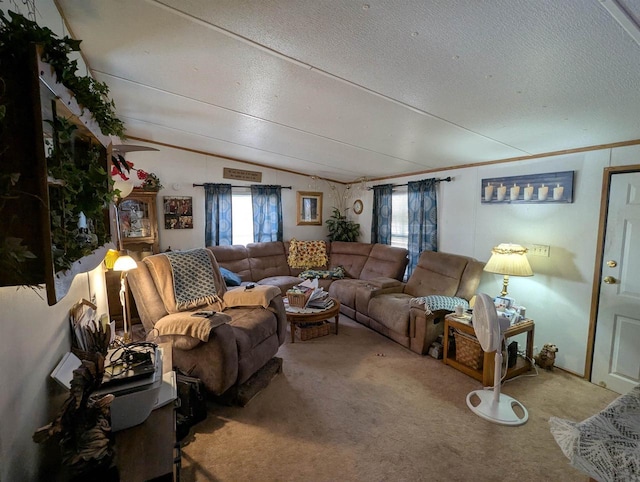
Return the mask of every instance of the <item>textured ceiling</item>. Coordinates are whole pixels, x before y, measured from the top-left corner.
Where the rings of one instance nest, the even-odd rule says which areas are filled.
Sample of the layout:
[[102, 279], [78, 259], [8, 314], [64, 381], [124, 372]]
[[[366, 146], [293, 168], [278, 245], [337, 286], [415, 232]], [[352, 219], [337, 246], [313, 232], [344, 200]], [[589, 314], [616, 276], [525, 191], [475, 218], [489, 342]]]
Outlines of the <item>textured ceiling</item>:
[[453, 166], [640, 139], [640, 46], [603, 5], [621, 6], [636, 25], [640, 14], [640, 0], [494, 0], [490, 1], [414, 0], [163, 0], [57, 0], [96, 78], [107, 83], [129, 136], [348, 182], [361, 177], [385, 177]]

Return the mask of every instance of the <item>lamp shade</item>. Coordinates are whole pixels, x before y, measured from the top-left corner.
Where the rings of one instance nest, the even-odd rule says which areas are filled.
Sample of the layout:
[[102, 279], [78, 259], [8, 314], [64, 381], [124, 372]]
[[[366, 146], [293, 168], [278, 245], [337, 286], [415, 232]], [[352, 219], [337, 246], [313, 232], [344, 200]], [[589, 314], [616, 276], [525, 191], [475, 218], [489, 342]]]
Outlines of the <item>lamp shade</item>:
[[492, 256], [484, 267], [484, 271], [505, 275], [514, 276], [533, 276], [532, 270], [526, 256], [528, 250], [520, 245], [514, 244], [503, 243], [492, 249]]
[[137, 264], [135, 260], [131, 256], [127, 255], [122, 255], [118, 257], [113, 266], [113, 271], [127, 271], [132, 270], [137, 268]]

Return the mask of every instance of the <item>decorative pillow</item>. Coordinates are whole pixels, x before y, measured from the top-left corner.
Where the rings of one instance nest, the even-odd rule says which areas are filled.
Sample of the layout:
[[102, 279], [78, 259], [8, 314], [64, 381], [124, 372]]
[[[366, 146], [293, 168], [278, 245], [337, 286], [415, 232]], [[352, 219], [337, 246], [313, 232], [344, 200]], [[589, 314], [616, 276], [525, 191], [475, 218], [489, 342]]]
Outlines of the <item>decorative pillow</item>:
[[313, 279], [317, 278], [324, 279], [341, 279], [345, 277], [345, 270], [343, 266], [339, 266], [330, 270], [319, 270], [309, 269], [302, 272], [297, 276], [303, 279]]
[[220, 271], [225, 282], [227, 286], [240, 286], [242, 281], [239, 275], [223, 267], [219, 267]]
[[326, 245], [325, 241], [297, 241], [294, 237], [290, 242], [288, 261], [289, 266], [292, 268], [318, 268], [327, 265], [328, 261], [326, 250]]
[[437, 295], [430, 295], [424, 297], [414, 298], [410, 300], [411, 306], [424, 305], [426, 314], [429, 314], [434, 311], [443, 310], [454, 311], [456, 305], [462, 305], [465, 310], [469, 308], [469, 304], [467, 300], [457, 297], [452, 297]]

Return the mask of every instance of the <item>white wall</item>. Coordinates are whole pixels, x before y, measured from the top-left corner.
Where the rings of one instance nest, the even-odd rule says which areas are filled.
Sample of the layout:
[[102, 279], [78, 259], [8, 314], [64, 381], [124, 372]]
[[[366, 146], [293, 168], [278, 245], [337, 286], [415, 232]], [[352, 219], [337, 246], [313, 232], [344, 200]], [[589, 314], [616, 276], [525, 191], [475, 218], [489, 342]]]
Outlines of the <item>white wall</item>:
[[[0, 308], [2, 313], [0, 327], [0, 338], [2, 345], [0, 352], [0, 418], [2, 422], [0, 433], [0, 480], [33, 480], [44, 462], [45, 450], [30, 439], [36, 429], [50, 422], [57, 413], [68, 393], [60, 387], [49, 376], [64, 354], [71, 349], [68, 316], [70, 307], [82, 298], [90, 299], [95, 293], [98, 304], [98, 313], [107, 313], [107, 305], [102, 264], [90, 273], [78, 275], [74, 280], [68, 294], [54, 306], [48, 307], [45, 291], [26, 288], [8, 287], [0, 288]], [[55, 446], [49, 448], [49, 457], [58, 456], [59, 452]]]
[[[103, 271], [101, 265], [90, 273], [77, 276], [73, 282], [67, 295], [54, 306], [48, 307], [45, 291], [26, 288], [8, 287], [0, 288], [0, 388], [0, 418], [2, 425], [0, 432], [0, 480], [6, 481], [21, 480], [36, 480], [45, 463], [44, 457], [59, 457], [58, 447], [51, 447], [47, 450], [32, 441], [32, 434], [38, 428], [50, 422], [67, 396], [67, 392], [61, 388], [48, 376], [62, 357], [70, 348], [70, 333], [68, 323], [68, 311], [73, 304], [82, 298], [90, 299], [95, 293], [100, 313], [107, 312], [107, 305]], [[36, 5], [38, 16], [36, 20], [39, 25], [48, 27], [60, 36], [64, 36], [63, 23], [53, 2], [48, 0], [37, 0]], [[2, 2], [0, 6], [4, 12], [16, 9], [10, 2]], [[79, 62], [81, 72], [83, 63]]]
[[[204, 230], [204, 188], [192, 186], [206, 182], [219, 183], [227, 183], [237, 186], [248, 186], [253, 183], [222, 178], [224, 167], [262, 172], [262, 184], [289, 186], [293, 188], [282, 190], [284, 230], [283, 236], [286, 241], [295, 238], [300, 240], [327, 239], [328, 232], [324, 223], [331, 214], [331, 206], [336, 203], [327, 182], [319, 180], [315, 181], [308, 177], [227, 160], [208, 155], [150, 144], [136, 142], [136, 144], [157, 147], [160, 151], [133, 152], [126, 155], [127, 160], [134, 163], [134, 168], [140, 168], [158, 175], [164, 188], [158, 193], [157, 203], [159, 211], [159, 234], [161, 251], [168, 248], [184, 250], [204, 246], [205, 237]], [[169, 196], [191, 196], [193, 200], [193, 229], [165, 230], [162, 210], [163, 198]], [[323, 192], [323, 203], [322, 226], [296, 226], [296, 191], [312, 191]], [[248, 218], [247, 223], [253, 222]]]
[[[527, 256], [535, 276], [526, 278], [510, 277], [509, 293], [518, 303], [527, 307], [527, 315], [535, 320], [535, 345], [539, 347], [548, 342], [556, 343], [560, 348], [555, 365], [580, 375], [584, 374], [599, 216], [603, 169], [609, 166], [640, 164], [640, 146], [632, 146], [524, 161], [450, 170], [392, 180], [397, 184], [423, 178], [452, 176], [454, 181], [440, 183], [438, 196], [439, 251], [471, 256], [482, 261], [488, 261], [492, 247], [504, 242], [516, 243], [530, 248], [532, 244], [550, 245], [550, 257]], [[480, 204], [480, 187], [483, 178], [563, 171], [574, 170], [574, 202], [570, 204], [518, 204], [510, 205]], [[484, 272], [479, 291], [495, 295], [501, 290], [502, 276]], [[368, 216], [360, 216], [365, 222], [364, 231], [370, 230], [370, 212]], [[369, 196], [365, 202], [365, 210], [370, 210], [372, 200]]]

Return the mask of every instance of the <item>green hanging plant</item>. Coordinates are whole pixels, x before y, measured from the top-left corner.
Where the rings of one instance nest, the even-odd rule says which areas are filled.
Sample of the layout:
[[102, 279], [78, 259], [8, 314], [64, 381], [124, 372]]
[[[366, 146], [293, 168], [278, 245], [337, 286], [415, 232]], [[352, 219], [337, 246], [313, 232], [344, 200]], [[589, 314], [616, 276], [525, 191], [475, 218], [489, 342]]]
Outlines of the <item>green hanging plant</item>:
[[339, 209], [334, 207], [332, 211], [332, 215], [330, 217], [325, 223], [327, 225], [329, 232], [329, 239], [332, 241], [342, 241], [353, 242], [357, 241], [360, 231], [360, 224], [354, 222], [350, 220], [344, 215], [340, 211]]
[[[70, 268], [74, 261], [90, 254], [95, 249], [109, 240], [108, 227], [105, 222], [104, 210], [112, 199], [111, 185], [113, 182], [102, 165], [99, 149], [93, 146], [84, 149], [81, 144], [75, 144], [77, 126], [63, 118], [57, 118], [56, 122], [52, 123], [57, 134], [57, 142], [51, 144], [47, 158], [48, 172], [51, 177], [61, 184], [61, 188], [50, 188], [50, 213], [54, 264], [56, 271]], [[89, 225], [88, 232], [81, 231], [77, 224], [82, 212]]]
[[81, 40], [75, 40], [66, 36], [60, 39], [50, 29], [43, 27], [19, 14], [11, 11], [8, 12], [8, 18], [0, 10], [0, 55], [21, 58], [29, 48], [31, 43], [41, 44], [43, 48], [42, 60], [48, 63], [53, 67], [58, 81], [67, 87], [74, 95], [78, 103], [82, 108], [90, 111], [104, 135], [114, 135], [124, 139], [124, 123], [115, 116], [115, 103], [108, 98], [109, 89], [107, 85], [88, 76], [77, 76], [77, 60], [70, 60], [68, 56], [72, 52], [79, 52]]

